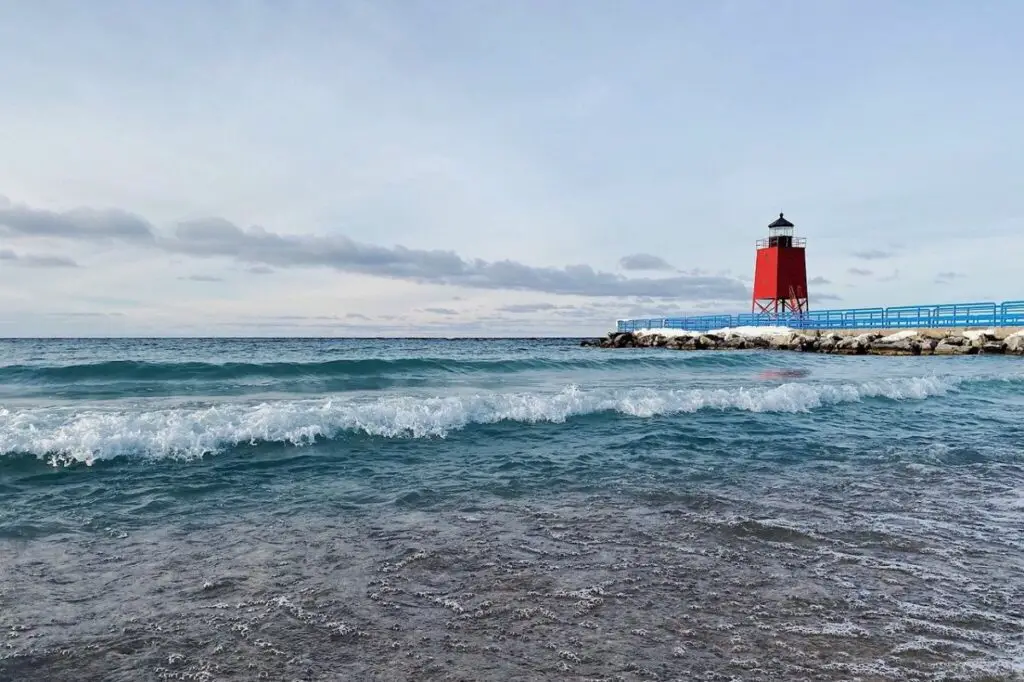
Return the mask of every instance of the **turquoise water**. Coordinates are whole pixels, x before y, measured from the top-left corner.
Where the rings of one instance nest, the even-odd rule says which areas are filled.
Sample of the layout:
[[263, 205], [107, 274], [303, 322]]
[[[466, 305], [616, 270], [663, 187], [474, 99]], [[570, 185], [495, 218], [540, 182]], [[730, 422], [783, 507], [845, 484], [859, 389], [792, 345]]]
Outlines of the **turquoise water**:
[[762, 352], [689, 353], [659, 349], [581, 349], [573, 340], [0, 340], [0, 627], [11, 634], [0, 654], [0, 679], [257, 679], [439, 679], [452, 672], [473, 679], [614, 678], [788, 679], [813, 674], [826, 679], [1013, 679], [1023, 652], [1024, 362], [1004, 357], [843, 357]]

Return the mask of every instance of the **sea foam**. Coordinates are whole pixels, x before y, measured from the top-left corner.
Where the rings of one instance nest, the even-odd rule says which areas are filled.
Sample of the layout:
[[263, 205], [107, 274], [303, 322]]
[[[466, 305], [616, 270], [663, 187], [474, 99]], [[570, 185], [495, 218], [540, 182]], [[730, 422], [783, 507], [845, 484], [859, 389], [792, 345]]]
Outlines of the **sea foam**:
[[839, 384], [788, 383], [770, 387], [765, 386], [715, 389], [585, 389], [574, 385], [557, 392], [493, 392], [432, 397], [397, 394], [361, 400], [349, 397], [163, 407], [140, 403], [136, 407], [44, 408], [0, 409], [0, 454], [34, 454], [58, 464], [94, 461], [122, 456], [194, 458], [238, 445], [272, 442], [302, 445], [352, 432], [382, 438], [442, 438], [469, 425], [514, 422], [523, 424], [562, 423], [579, 416], [608, 412], [635, 418], [709, 410], [795, 413], [870, 398], [897, 400], [919, 400], [953, 391], [959, 382], [953, 378], [917, 377]]

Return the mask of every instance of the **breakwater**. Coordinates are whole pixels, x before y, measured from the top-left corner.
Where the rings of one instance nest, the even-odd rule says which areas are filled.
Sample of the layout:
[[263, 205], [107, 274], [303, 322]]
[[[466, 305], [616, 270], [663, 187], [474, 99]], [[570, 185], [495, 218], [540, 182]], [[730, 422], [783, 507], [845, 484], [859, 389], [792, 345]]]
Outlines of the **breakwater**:
[[618, 320], [616, 330], [620, 332], [656, 329], [668, 329], [706, 332], [718, 329], [740, 327], [772, 327], [780, 325], [799, 330], [875, 330], [969, 328], [977, 329], [1024, 326], [1024, 300], [998, 302], [943, 303], [937, 304], [882, 307], [815, 310], [796, 316], [791, 315], [741, 314], [736, 315], [724, 314], [678, 317], [647, 318]]
[[757, 349], [855, 355], [956, 355], [997, 354], [1024, 355], [1024, 331], [1020, 328], [995, 328], [982, 330], [928, 329], [895, 332], [852, 330], [835, 331], [825, 330], [793, 330], [785, 328], [747, 328], [712, 332], [677, 332], [665, 329], [611, 332], [604, 338], [583, 340], [580, 345], [604, 348], [664, 348], [676, 350], [734, 350]]

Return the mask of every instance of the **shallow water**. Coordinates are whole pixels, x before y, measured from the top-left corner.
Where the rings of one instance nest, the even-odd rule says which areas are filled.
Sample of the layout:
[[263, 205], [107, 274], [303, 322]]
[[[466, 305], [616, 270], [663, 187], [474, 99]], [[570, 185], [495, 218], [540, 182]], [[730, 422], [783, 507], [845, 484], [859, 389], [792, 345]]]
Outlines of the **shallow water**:
[[581, 349], [571, 341], [85, 340], [0, 342], [0, 630], [0, 680], [253, 679], [863, 679], [1017, 679], [1024, 667], [1024, 424], [1024, 365], [1018, 357], [844, 357], [763, 352], [690, 353], [657, 349]]

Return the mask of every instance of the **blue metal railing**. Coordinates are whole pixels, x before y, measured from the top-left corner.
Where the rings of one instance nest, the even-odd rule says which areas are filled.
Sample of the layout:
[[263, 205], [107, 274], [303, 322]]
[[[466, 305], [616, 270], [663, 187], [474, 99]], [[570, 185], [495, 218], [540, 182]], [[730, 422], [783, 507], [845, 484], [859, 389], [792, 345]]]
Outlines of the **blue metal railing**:
[[796, 329], [889, 329], [967, 327], [1009, 327], [1024, 326], [1024, 300], [1002, 302], [984, 302], [845, 309], [810, 311], [801, 316], [761, 314], [713, 315], [618, 320], [617, 331], [631, 331], [662, 328], [705, 332], [716, 329], [744, 326], [784, 326]]

